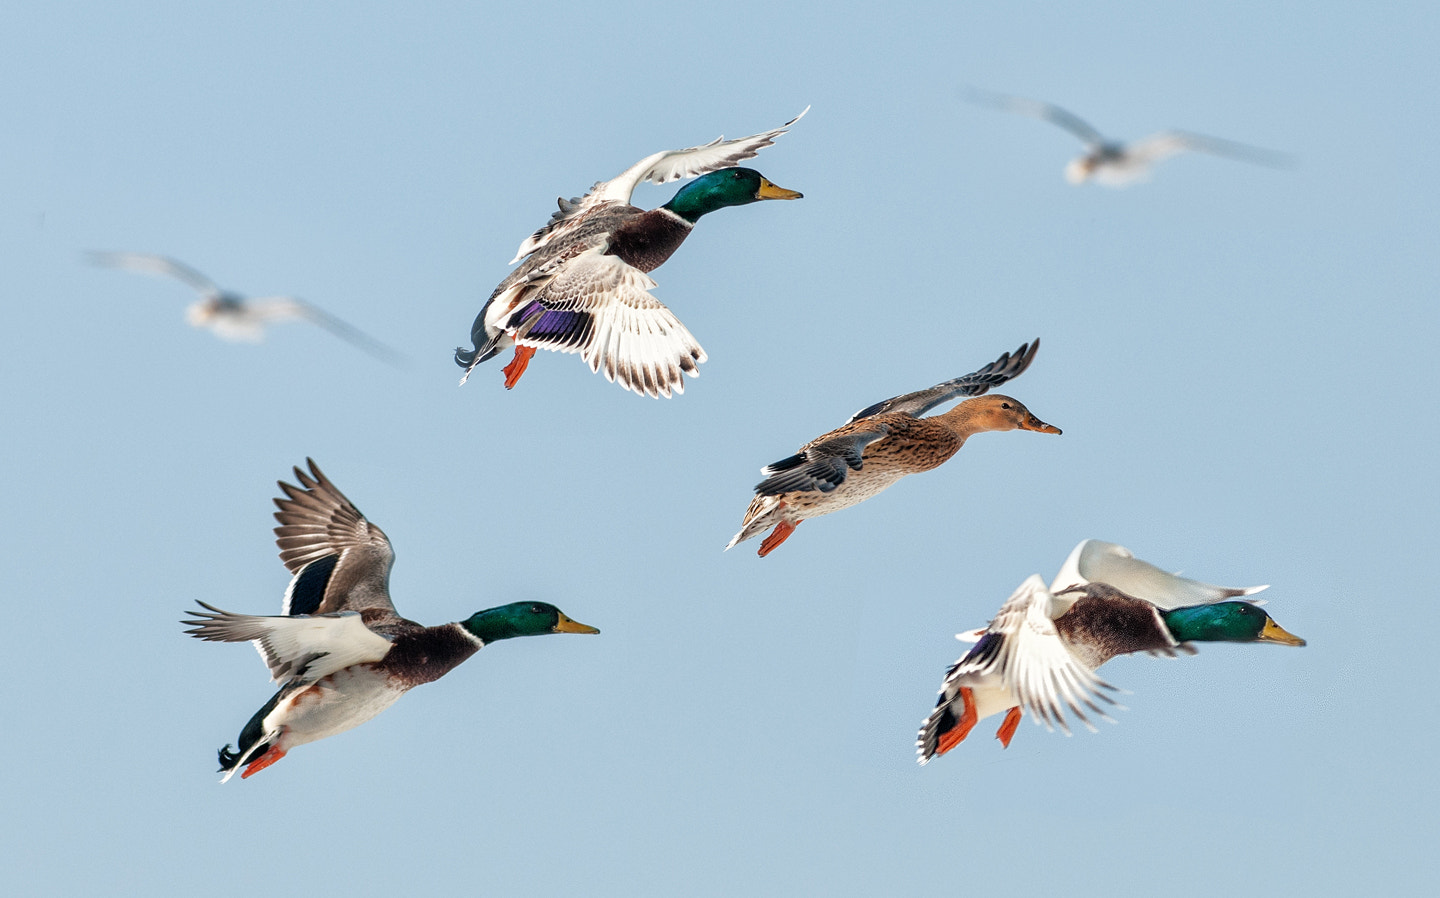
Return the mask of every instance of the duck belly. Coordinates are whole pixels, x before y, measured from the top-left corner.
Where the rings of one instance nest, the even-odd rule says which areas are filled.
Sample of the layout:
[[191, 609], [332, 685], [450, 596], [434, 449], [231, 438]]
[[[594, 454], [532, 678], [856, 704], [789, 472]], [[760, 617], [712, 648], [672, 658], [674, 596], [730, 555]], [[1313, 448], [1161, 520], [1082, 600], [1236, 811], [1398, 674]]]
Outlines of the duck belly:
[[280, 746], [287, 751], [294, 746], [323, 739], [351, 729], [373, 718], [397, 701], [407, 689], [392, 684], [390, 678], [369, 665], [362, 665], [337, 672], [281, 701], [265, 720], [266, 733], [281, 731]]
[[793, 515], [798, 519], [808, 519], [832, 513], [861, 503], [889, 488], [906, 475], [908, 471], [882, 468], [878, 465], [871, 471], [871, 463], [867, 460], [864, 471], [853, 472], [835, 489], [828, 493], [813, 491], [786, 494], [785, 503], [795, 509]]
[[1020, 704], [1018, 697], [1012, 690], [1004, 686], [1001, 677], [986, 675], [960, 684], [971, 688], [977, 722], [1006, 711]]

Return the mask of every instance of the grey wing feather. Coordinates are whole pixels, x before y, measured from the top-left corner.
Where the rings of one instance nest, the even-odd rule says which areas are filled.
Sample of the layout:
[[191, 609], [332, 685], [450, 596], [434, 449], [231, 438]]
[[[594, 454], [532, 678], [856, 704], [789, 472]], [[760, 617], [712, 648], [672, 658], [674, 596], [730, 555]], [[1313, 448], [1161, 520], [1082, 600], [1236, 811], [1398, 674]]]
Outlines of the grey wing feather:
[[93, 251], [86, 254], [93, 264], [147, 274], [172, 277], [185, 283], [207, 297], [217, 297], [223, 294], [220, 288], [205, 275], [177, 260], [160, 255], [130, 252], [100, 252]]
[[304, 577], [308, 566], [324, 559], [335, 559], [327, 567], [314, 607], [304, 607], [304, 613], [322, 614], [345, 611], [368, 611], [381, 617], [396, 618], [388, 590], [388, 577], [395, 555], [385, 532], [369, 522], [349, 500], [329, 481], [312, 459], [307, 459], [309, 474], [297, 467], [293, 470], [299, 486], [278, 482], [285, 496], [274, 500], [278, 510], [274, 516], [281, 526], [275, 528], [281, 560], [296, 577], [287, 593], [286, 613], [290, 613], [289, 598]]
[[1023, 344], [1013, 353], [1004, 353], [1000, 358], [975, 372], [943, 382], [927, 389], [897, 396], [862, 409], [853, 415], [847, 423], [887, 412], [902, 412], [918, 417], [937, 406], [957, 398], [978, 396], [1018, 376], [1028, 368], [1037, 352], [1040, 340]]
[[1092, 126], [1069, 111], [1050, 103], [1027, 98], [984, 91], [974, 88], [966, 88], [964, 95], [967, 100], [978, 104], [1025, 115], [1047, 121], [1071, 133], [1089, 146], [1099, 146], [1106, 142], [1105, 137]]
[[522, 242], [512, 264], [562, 235], [571, 227], [571, 223], [595, 208], [611, 203], [628, 204], [635, 187], [643, 181], [660, 184], [725, 168], [757, 155], [760, 150], [769, 146], [809, 111], [808, 105], [801, 113], [778, 128], [741, 138], [726, 141], [723, 137], [702, 145], [651, 154], [609, 181], [595, 183], [583, 197], [557, 199], [558, 210], [547, 223]]
[[296, 312], [305, 319], [321, 327], [381, 360], [396, 365], [404, 364], [407, 360], [403, 354], [329, 313], [303, 300], [291, 299], [295, 306]]
[[758, 495], [775, 495], [795, 491], [807, 492], [812, 491], [831, 492], [844, 482], [849, 470], [861, 470], [863, 452], [866, 446], [888, 435], [888, 425], [881, 425], [872, 430], [852, 432], [835, 438], [814, 443], [801, 452], [767, 466], [761, 470], [768, 477], [754, 488]]
[[615, 196], [627, 202], [635, 184], [625, 184], [628, 176], [660, 184], [730, 167], [757, 155], [760, 150], [773, 145], [775, 140], [809, 112], [808, 105], [801, 113], [777, 128], [746, 137], [729, 140], [720, 137], [703, 145], [665, 152], [651, 158], [650, 164], [643, 168], [637, 165], [613, 181], [615, 188], [628, 190], [623, 197]]
[[1276, 168], [1293, 168], [1297, 162], [1293, 155], [1252, 146], [1237, 142], [1181, 130], [1169, 130], [1134, 142], [1126, 148], [1128, 154], [1141, 161], [1154, 162], [1187, 150], [1207, 153]]

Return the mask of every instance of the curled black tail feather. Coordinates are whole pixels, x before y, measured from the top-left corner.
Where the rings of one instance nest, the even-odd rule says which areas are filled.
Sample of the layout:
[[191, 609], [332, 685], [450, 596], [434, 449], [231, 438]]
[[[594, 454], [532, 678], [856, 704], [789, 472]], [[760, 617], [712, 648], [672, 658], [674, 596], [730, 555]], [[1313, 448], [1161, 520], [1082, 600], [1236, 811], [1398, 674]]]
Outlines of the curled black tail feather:
[[475, 367], [499, 354], [498, 340], [481, 342], [482, 335], [472, 338], [474, 348], [468, 350], [458, 346], [454, 356], [457, 366], [466, 369], [467, 375]]
[[220, 767], [219, 772], [228, 772], [234, 769], [238, 764], [242, 756], [242, 752], [231, 751], [231, 745], [228, 743], [218, 750], [218, 756]]
[[253, 757], [269, 747], [270, 741], [265, 739], [264, 744], [258, 745], [264, 738], [264, 719], [275, 708], [286, 690], [281, 690], [274, 695], [260, 710], [256, 712], [243, 728], [238, 740], [238, 750], [233, 751], [228, 743], [217, 752], [222, 773], [231, 771], [244, 759]]

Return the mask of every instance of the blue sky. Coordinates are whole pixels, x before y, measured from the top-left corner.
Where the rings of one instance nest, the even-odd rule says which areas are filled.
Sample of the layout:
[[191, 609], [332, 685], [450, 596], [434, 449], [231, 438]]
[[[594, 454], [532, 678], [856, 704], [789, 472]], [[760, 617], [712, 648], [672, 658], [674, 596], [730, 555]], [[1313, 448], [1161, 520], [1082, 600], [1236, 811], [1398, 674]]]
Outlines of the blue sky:
[[[1175, 894], [1422, 892], [1436, 887], [1437, 794], [1426, 586], [1436, 551], [1436, 176], [1437, 13], [1431, 4], [1099, 4], [1062, 12], [1047, 4], [872, 6], [737, 4], [700, 13], [665, 4], [429, 5], [421, 12], [380, 4], [51, 3], [16, 12], [0, 37], [0, 345], [10, 437], [2, 443], [10, 616], [0, 859], [23, 894], [379, 894], [422, 887], [533, 895], [1107, 893], [1141, 881]], [[357, 730], [298, 750], [259, 777], [218, 786], [213, 757], [271, 692], [254, 651], [185, 639], [177, 620], [196, 598], [244, 613], [277, 613], [286, 580], [270, 534], [274, 482], [308, 455], [393, 539], [398, 557], [391, 588], [403, 615], [434, 624], [515, 599], [546, 599], [603, 634], [500, 643]], [[460, 390], [450, 356], [522, 238], [568, 197], [654, 151], [774, 128], [810, 104], [813, 111], [753, 165], [806, 199], [716, 212], [654, 278], [711, 358], [677, 400], [644, 400], [590, 375], [576, 359], [542, 352], [509, 394], [493, 361]], [[983, 727], [961, 748], [919, 769], [911, 745], [964, 629], [982, 625], [1029, 573], [1051, 574], [1084, 537], [1118, 541], [1155, 563], [1224, 584], [1270, 583], [1268, 610], [1308, 648], [1214, 645], [1181, 660], [1118, 659], [1103, 673], [1132, 693], [1117, 725], [1067, 739], [1025, 722], [1005, 752]], [[808, 523], [768, 559], [722, 547], [737, 528], [760, 469], [872, 402], [967, 372], [1035, 336], [1044, 341], [1033, 367], [1005, 389], [1065, 434], [981, 434], [946, 466], [846, 512]], [[180, 285], [85, 265], [84, 250], [163, 251], [242, 293], [295, 293], [399, 347], [415, 361], [399, 371], [301, 324], [279, 328], [260, 346], [228, 344], [185, 326]], [[1176, 126], [1299, 155], [1293, 172], [1192, 155], [1164, 163], [1152, 183], [1120, 191], [1064, 183], [1075, 141], [1046, 124], [964, 103], [964, 84], [1056, 101], [1122, 139]], [[645, 186], [635, 201], [657, 206], [674, 188]]]

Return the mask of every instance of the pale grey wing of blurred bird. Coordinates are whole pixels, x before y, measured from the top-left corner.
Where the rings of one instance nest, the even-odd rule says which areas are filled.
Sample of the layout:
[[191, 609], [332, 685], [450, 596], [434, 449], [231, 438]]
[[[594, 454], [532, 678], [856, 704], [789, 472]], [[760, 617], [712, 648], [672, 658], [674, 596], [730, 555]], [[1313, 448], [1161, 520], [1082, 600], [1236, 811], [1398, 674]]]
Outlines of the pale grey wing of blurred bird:
[[196, 270], [176, 260], [158, 255], [129, 252], [104, 252], [93, 251], [86, 254], [91, 263], [104, 267], [111, 267], [139, 273], [175, 278], [189, 285], [207, 299], [221, 299], [226, 295], [214, 282]]
[[168, 277], [181, 281], [196, 290], [202, 298], [187, 308], [186, 317], [191, 325], [208, 329], [221, 338], [234, 341], [258, 342], [262, 339], [265, 325], [271, 322], [287, 320], [310, 321], [377, 357], [393, 364], [401, 364], [406, 360], [403, 355], [345, 322], [303, 300], [286, 296], [251, 299], [223, 290], [206, 276], [181, 262], [161, 255], [129, 252], [91, 252], [88, 257], [93, 264], [144, 274]]
[[1028, 116], [1052, 123], [1071, 133], [1089, 148], [1097, 148], [1114, 144], [1087, 122], [1067, 110], [1050, 103], [1028, 98], [991, 92], [970, 87], [963, 90], [963, 97], [972, 103]]
[[1275, 168], [1292, 168], [1297, 162], [1293, 155], [1187, 131], [1169, 130], [1139, 140], [1126, 147], [1126, 153], [1147, 164], [1187, 151], [1201, 152]]
[[1275, 168], [1291, 168], [1296, 164], [1292, 155], [1231, 141], [1179, 130], [1166, 130], [1127, 144], [1106, 144], [1069, 163], [1066, 169], [1066, 179], [1077, 184], [1090, 179], [1107, 186], [1119, 187], [1147, 179], [1154, 165], [1170, 157], [1188, 152], [1198, 152]]
[[403, 365], [408, 361], [406, 356], [355, 327], [306, 301], [291, 297], [271, 297], [247, 300], [242, 304], [261, 322], [275, 320], [304, 320], [315, 324], [377, 358], [390, 364]]
[[1066, 180], [1076, 184], [1089, 180], [1108, 186], [1119, 187], [1147, 179], [1153, 165], [1167, 158], [1185, 152], [1200, 152], [1277, 168], [1289, 168], [1295, 166], [1295, 158], [1288, 154], [1181, 130], [1166, 130], [1128, 144], [1106, 138], [1091, 125], [1067, 110], [1047, 102], [967, 88], [964, 97], [974, 103], [1047, 121], [1069, 132], [1085, 144], [1086, 154], [1067, 163], [1065, 174]]

